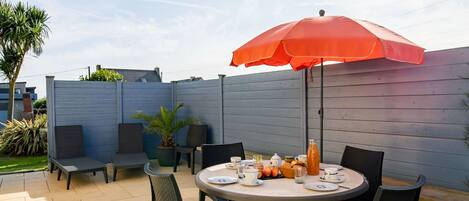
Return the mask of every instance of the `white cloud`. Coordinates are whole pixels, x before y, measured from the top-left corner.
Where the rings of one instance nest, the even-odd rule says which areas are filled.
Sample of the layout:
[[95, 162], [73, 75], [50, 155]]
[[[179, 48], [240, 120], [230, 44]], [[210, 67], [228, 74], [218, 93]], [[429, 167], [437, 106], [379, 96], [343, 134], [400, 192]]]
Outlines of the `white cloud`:
[[[202, 76], [206, 78], [216, 78], [219, 73], [235, 75], [289, 68], [258, 67], [249, 69], [228, 67], [232, 51], [255, 36], [271, 27], [281, 23], [317, 15], [319, 9], [326, 9], [326, 15], [344, 15], [356, 18], [366, 19], [385, 26], [397, 32], [429, 50], [441, 49], [469, 45], [469, 40], [466, 36], [469, 30], [465, 25], [469, 15], [469, 2], [461, 0], [448, 1], [430, 5], [441, 0], [420, 0], [403, 2], [398, 0], [372, 1], [360, 1], [348, 0], [334, 1], [256, 0], [230, 1], [204, 0], [184, 0], [174, 1], [164, 0], [114, 1], [109, 0], [99, 1], [84, 0], [79, 2], [75, 1], [59, 1], [55, 0], [39, 1], [30, 0], [32, 3], [46, 9], [51, 16], [50, 23], [52, 34], [46, 44], [43, 55], [38, 58], [28, 57], [21, 73], [23, 76], [68, 70], [98, 64], [116, 67], [153, 69], [156, 65], [161, 67], [166, 81], [186, 78], [192, 75]], [[45, 96], [45, 80], [43, 76], [24, 78], [32, 86], [37, 86], [41, 96]], [[81, 70], [57, 74], [55, 79], [76, 79], [87, 70]]]

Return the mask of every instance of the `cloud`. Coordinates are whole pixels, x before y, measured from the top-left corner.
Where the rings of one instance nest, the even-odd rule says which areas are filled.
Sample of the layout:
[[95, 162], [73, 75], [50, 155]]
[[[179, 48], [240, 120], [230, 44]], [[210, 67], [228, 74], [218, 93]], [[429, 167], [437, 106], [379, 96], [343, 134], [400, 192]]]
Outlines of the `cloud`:
[[[319, 9], [324, 7], [327, 15], [342, 15], [365, 19], [385, 26], [430, 50], [469, 45], [469, 40], [466, 36], [469, 29], [462, 26], [469, 17], [469, 6], [467, 1], [451, 1], [424, 8], [427, 5], [441, 0], [427, 1], [411, 1], [401, 4], [397, 0], [377, 1], [329, 1], [245, 0], [241, 1], [197, 0], [174, 1], [164, 0], [142, 0], [138, 1], [112, 0], [94, 1], [88, 0], [78, 1], [60, 1], [54, 0], [40, 1], [31, 0], [30, 2], [47, 10], [51, 17], [50, 25], [52, 33], [44, 49], [44, 53], [38, 58], [27, 58], [20, 75], [33, 75], [79, 68], [101, 64], [105, 66], [148, 69], [158, 66], [162, 68], [165, 81], [184, 79], [192, 75], [201, 76], [207, 79], [216, 78], [218, 74], [236, 75], [285, 69], [290, 67], [271, 68], [273, 67], [237, 68], [229, 67], [232, 51], [262, 32], [278, 24], [311, 16], [316, 16]], [[41, 96], [45, 96], [45, 78], [42, 76], [25, 78], [29, 85], [36, 86]], [[79, 75], [86, 73], [86, 69], [57, 74], [55, 79], [77, 79]], [[407, 12], [405, 16], [400, 15]]]
[[193, 8], [205, 11], [210, 11], [215, 12], [221, 14], [223, 14], [224, 13], [220, 10], [216, 8], [211, 6], [207, 6], [203, 5], [190, 3], [178, 1], [160, 0], [141, 0], [144, 1], [149, 2], [153, 2], [165, 4], [175, 6], [189, 8]]

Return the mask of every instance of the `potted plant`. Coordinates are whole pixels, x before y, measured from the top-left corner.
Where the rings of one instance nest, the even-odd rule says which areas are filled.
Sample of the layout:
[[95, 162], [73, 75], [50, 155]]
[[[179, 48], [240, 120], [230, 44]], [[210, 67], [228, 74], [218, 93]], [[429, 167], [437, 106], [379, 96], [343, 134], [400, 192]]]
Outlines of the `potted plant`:
[[177, 131], [186, 126], [193, 123], [195, 121], [191, 118], [188, 118], [180, 120], [176, 119], [177, 111], [183, 107], [183, 103], [180, 103], [172, 110], [162, 106], [159, 113], [153, 116], [145, 114], [141, 112], [134, 114], [132, 117], [136, 119], [141, 119], [147, 123], [145, 130], [150, 133], [158, 135], [161, 137], [161, 144], [157, 148], [156, 152], [156, 156], [161, 166], [172, 166], [174, 162], [175, 144], [174, 139], [174, 135]]

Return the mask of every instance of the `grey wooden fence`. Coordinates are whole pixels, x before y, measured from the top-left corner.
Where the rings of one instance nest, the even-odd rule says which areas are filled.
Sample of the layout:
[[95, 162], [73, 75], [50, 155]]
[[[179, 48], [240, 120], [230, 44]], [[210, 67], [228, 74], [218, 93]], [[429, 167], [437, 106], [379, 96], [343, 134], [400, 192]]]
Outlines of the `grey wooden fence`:
[[[464, 179], [469, 173], [469, 149], [464, 142], [464, 126], [469, 123], [469, 112], [463, 108], [464, 93], [469, 92], [469, 81], [461, 78], [469, 75], [469, 47], [425, 53], [425, 64], [418, 66], [383, 60], [327, 65], [325, 69], [325, 135], [324, 139], [325, 161], [336, 163], [340, 161], [344, 147], [348, 145], [385, 152], [384, 175], [413, 180], [419, 174], [426, 174], [430, 183], [465, 190]], [[50, 119], [49, 125], [84, 124], [88, 154], [103, 160], [109, 158], [116, 149], [116, 123], [121, 121], [134, 122], [129, 116], [137, 111], [155, 114], [160, 106], [170, 107], [180, 102], [186, 106], [178, 117], [195, 117], [210, 126], [210, 143], [225, 143], [242, 141], [247, 150], [268, 153], [276, 152], [290, 155], [302, 153], [307, 149], [305, 145], [307, 137], [319, 139], [319, 121], [317, 112], [319, 105], [319, 82], [318, 69], [314, 68], [311, 76], [303, 72], [283, 71], [228, 77], [222, 76], [218, 79], [192, 82], [154, 83], [106, 83], [48, 80], [48, 104]], [[178, 143], [184, 143], [185, 130], [176, 135]]]
[[[431, 183], [457, 188], [465, 189], [464, 182], [465, 176], [469, 176], [469, 149], [463, 142], [464, 126], [469, 123], [469, 111], [464, 110], [462, 102], [465, 98], [464, 93], [469, 92], [469, 80], [463, 80], [462, 76], [469, 76], [469, 47], [425, 53], [425, 64], [417, 66], [382, 60], [331, 65], [326, 67], [325, 76], [325, 128], [324, 137], [325, 161], [336, 163], [340, 161], [344, 147], [348, 145], [385, 152], [384, 174], [399, 178], [412, 179], [418, 174], [425, 174]], [[313, 81], [308, 87], [309, 109], [309, 135], [319, 139], [319, 120], [316, 114], [319, 107], [319, 84], [318, 69], [314, 69], [313, 74]]]
[[[221, 134], [222, 130], [220, 126], [221, 120], [220, 111], [221, 101], [220, 80], [205, 80], [203, 81], [174, 83], [175, 91], [175, 102], [185, 104], [182, 110], [178, 115], [178, 117], [183, 118], [192, 117], [204, 123], [209, 125], [209, 143], [223, 143], [222, 135]], [[176, 138], [179, 144], [185, 143], [186, 129], [182, 129]]]
[[304, 132], [302, 129], [301, 104], [302, 85], [301, 76], [304, 74], [290, 71], [279, 71], [275, 72], [229, 77], [224, 80], [223, 90], [224, 108], [224, 115], [225, 127], [224, 125], [225, 142], [237, 142], [242, 141], [246, 149], [267, 153], [275, 151], [281, 154], [297, 154], [303, 152], [305, 143]]
[[171, 107], [171, 84], [163, 83], [137, 83], [72, 81], [55, 81], [53, 77], [47, 77], [47, 98], [49, 121], [48, 120], [49, 142], [49, 156], [55, 156], [54, 141], [54, 126], [69, 125], [82, 125], [84, 134], [85, 153], [89, 156], [104, 162], [109, 162], [117, 151], [117, 124], [124, 122], [136, 122], [137, 120], [131, 118], [131, 115], [139, 111], [155, 114], [161, 106]]

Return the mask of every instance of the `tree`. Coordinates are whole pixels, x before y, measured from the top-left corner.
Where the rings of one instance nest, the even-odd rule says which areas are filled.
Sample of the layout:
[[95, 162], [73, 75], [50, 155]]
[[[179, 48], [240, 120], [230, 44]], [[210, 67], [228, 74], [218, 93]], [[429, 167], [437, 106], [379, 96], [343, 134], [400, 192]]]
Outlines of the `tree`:
[[9, 91], [8, 114], [8, 119], [13, 120], [14, 108], [15, 84], [21, 69], [25, 56], [29, 53], [37, 57], [42, 53], [44, 41], [48, 36], [50, 30], [46, 23], [49, 18], [48, 14], [42, 9], [20, 2], [16, 4], [9, 3], [5, 1], [0, 0], [0, 69], [2, 72], [4, 77], [9, 80]]
[[80, 80], [83, 81], [104, 81], [111, 82], [123, 80], [123, 75], [115, 71], [106, 69], [101, 69], [92, 73], [91, 76], [80, 76]]

